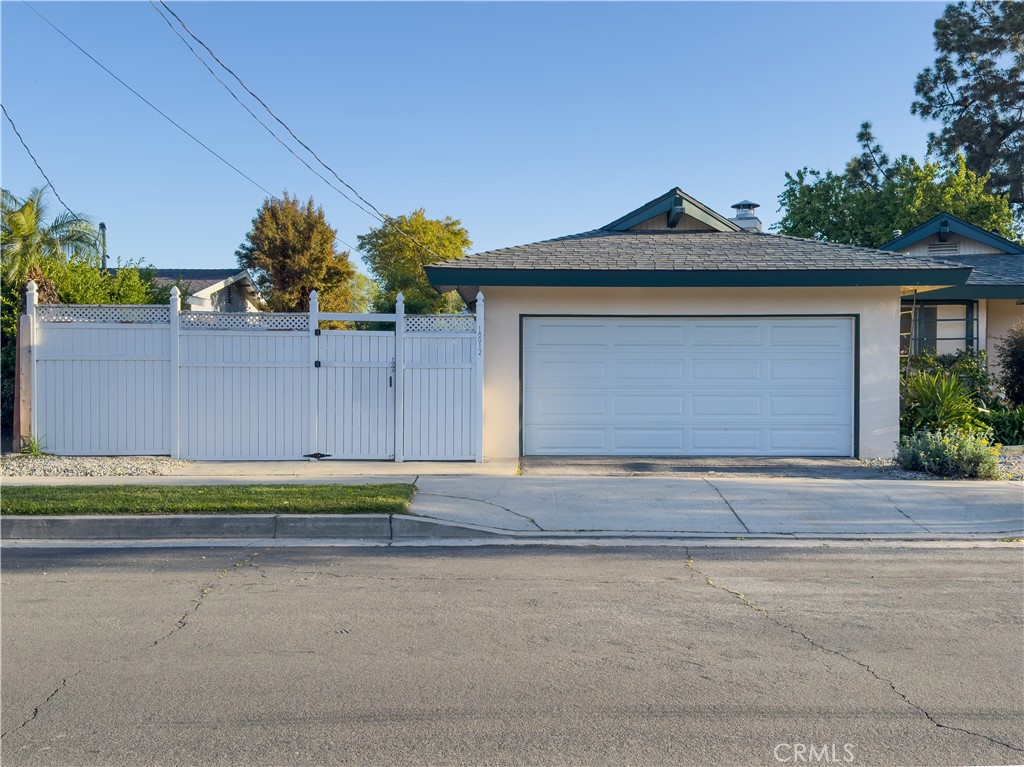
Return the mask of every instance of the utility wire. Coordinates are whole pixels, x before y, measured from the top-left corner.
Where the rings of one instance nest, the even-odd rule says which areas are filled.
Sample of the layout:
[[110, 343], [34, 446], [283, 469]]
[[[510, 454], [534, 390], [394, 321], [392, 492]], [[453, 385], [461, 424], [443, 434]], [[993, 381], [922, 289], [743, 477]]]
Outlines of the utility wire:
[[73, 216], [78, 217], [78, 214], [71, 210], [71, 209], [60, 196], [52, 182], [40, 165], [38, 161], [31, 151], [5, 107], [1, 103], [0, 106], [4, 116], [10, 124], [19, 140], [38, 170], [46, 181], [54, 195], [64, 208]]
[[234, 100], [281, 145], [290, 153], [326, 184], [369, 215], [375, 215], [350, 197], [341, 189], [335, 185], [312, 166], [302, 157], [297, 153], [245, 104], [223, 79], [219, 76], [215, 72], [190, 43], [181, 34], [164, 14], [153, 0], [150, 0], [150, 4], [161, 17], [167, 25], [211, 75], [215, 78]]
[[271, 197], [274, 195], [191, 133], [170, 117], [100, 62], [27, 2], [23, 2], [28, 8], [72, 45], [143, 102], [200, 146], [248, 181]]
[[[23, 3], [43, 21], [83, 54], [153, 110], [200, 146], [268, 196], [275, 201], [281, 201], [278, 197], [257, 182], [196, 137], [129, 85], [94, 57], [27, 2]], [[361, 253], [360, 251], [339, 238], [335, 235], [335, 240], [354, 252]], [[57, 196], [63, 206], [72, 212], [69, 207]], [[4, 109], [4, 113], [14, 128], [14, 124]], [[36, 167], [42, 170], [36, 161]], [[21, 143], [25, 145], [23, 138]], [[51, 189], [54, 187], [50, 182]]]
[[[352, 192], [359, 200], [367, 205], [380, 220], [424, 250], [442, 261], [448, 260], [404, 231], [395, 223], [393, 218], [382, 212], [359, 193], [356, 189], [343, 179], [333, 168], [326, 164], [310, 146], [301, 140], [287, 124], [256, 94], [251, 90], [231, 68], [226, 65], [204, 41], [198, 37], [168, 5], [164, 0], [159, 0], [161, 6], [174, 17], [189, 36], [197, 43], [204, 48], [213, 59], [238, 82], [241, 87], [267, 111], [273, 119], [285, 129], [294, 140], [311, 154], [323, 168], [333, 175], [335, 179]], [[365, 212], [370, 212], [359, 206]]]

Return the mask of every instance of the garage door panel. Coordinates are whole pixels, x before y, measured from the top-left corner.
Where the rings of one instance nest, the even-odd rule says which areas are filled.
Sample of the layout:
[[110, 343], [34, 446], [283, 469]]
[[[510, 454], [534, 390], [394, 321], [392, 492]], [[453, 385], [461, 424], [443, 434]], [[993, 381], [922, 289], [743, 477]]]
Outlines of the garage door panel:
[[760, 416], [762, 411], [762, 397], [758, 395], [742, 394], [693, 394], [691, 398], [691, 413], [695, 418], [706, 417], [743, 417]]
[[655, 428], [650, 429], [620, 428], [612, 430], [613, 446], [618, 450], [626, 453], [645, 452], [661, 452], [666, 451], [677, 454], [683, 450], [685, 437], [685, 430], [680, 427], [675, 429]]
[[612, 414], [616, 417], [643, 417], [668, 418], [677, 417], [681, 418], [684, 414], [684, 396], [659, 396], [618, 395], [612, 394]]
[[711, 427], [698, 427], [692, 429], [692, 447], [697, 453], [732, 454], [756, 453], [760, 452], [762, 444], [762, 433], [760, 429], [750, 429]]
[[[812, 318], [670, 319], [625, 318], [545, 319], [527, 318], [524, 323], [523, 394], [523, 452], [528, 455], [852, 455], [853, 420], [853, 324], [851, 319]], [[572, 343], [576, 332], [581, 333], [583, 343]], [[555, 328], [556, 346], [548, 343]]]
[[834, 426], [832, 427], [815, 427], [773, 428], [769, 430], [769, 439], [768, 444], [771, 451], [783, 454], [798, 455], [802, 454], [817, 455], [844, 454], [824, 451], [834, 450], [835, 444], [850, 440], [850, 431], [849, 427]]
[[848, 323], [808, 324], [800, 326], [790, 324], [786, 325], [773, 324], [769, 330], [769, 344], [774, 347], [785, 346], [808, 347], [819, 347], [831, 350], [850, 348], [850, 336], [848, 330]]
[[684, 362], [680, 359], [657, 360], [648, 358], [635, 359], [631, 358], [618, 360], [613, 363], [613, 375], [615, 381], [626, 381], [641, 380], [678, 383], [682, 382], [684, 378]]
[[691, 364], [691, 380], [696, 383], [711, 384], [734, 384], [741, 381], [754, 382], [760, 381], [762, 377], [762, 361], [757, 359], [736, 359], [732, 360], [718, 357], [710, 359], [694, 359]]
[[804, 359], [789, 357], [769, 360], [769, 381], [823, 382], [848, 383], [849, 379], [849, 366], [842, 360], [834, 358], [823, 358], [819, 355], [811, 359]]
[[745, 346], [760, 346], [762, 342], [762, 327], [757, 324], [743, 324], [731, 322], [712, 323], [704, 322], [696, 322], [693, 326], [692, 345], [696, 347]]
[[664, 325], [646, 325], [640, 326], [619, 323], [615, 325], [611, 338], [614, 347], [625, 347], [630, 350], [647, 347], [675, 347], [682, 346], [685, 341], [685, 329], [678, 324]]
[[836, 413], [840, 413], [846, 404], [846, 398], [839, 392], [833, 394], [767, 395], [768, 407], [768, 415], [798, 421], [819, 418], [835, 420]]

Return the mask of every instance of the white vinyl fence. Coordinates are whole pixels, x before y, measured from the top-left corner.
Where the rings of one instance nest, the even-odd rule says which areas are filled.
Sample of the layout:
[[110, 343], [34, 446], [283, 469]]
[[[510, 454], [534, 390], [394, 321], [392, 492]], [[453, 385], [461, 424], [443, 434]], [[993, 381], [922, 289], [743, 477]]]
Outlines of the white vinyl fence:
[[[394, 314], [320, 313], [315, 291], [307, 314], [181, 312], [176, 288], [168, 305], [140, 306], [111, 305], [97, 306], [37, 304], [34, 284], [30, 283], [28, 297], [32, 432], [46, 452], [63, 455], [167, 455], [190, 459], [227, 460], [279, 460], [309, 458], [404, 460], [482, 460], [483, 295], [478, 294], [475, 315], [405, 315], [401, 295]], [[392, 324], [394, 331], [320, 330], [320, 321], [360, 321]]]

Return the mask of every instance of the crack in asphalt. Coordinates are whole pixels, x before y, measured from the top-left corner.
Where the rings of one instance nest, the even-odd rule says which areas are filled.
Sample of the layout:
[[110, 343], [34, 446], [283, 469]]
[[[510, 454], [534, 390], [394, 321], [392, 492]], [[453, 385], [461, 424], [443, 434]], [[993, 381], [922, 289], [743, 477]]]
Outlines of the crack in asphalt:
[[746, 532], [750, 533], [751, 531], [747, 525], [740, 517], [732, 505], [719, 488], [708, 480], [705, 476], [700, 478], [715, 490], [729, 509], [733, 514], [737, 520], [742, 526]]
[[[205, 598], [213, 591], [215, 583], [211, 582], [201, 588], [199, 596], [193, 600], [194, 606], [179, 619], [171, 630], [148, 645], [126, 652], [114, 657], [95, 661], [86, 668], [80, 669], [62, 679], [57, 687], [38, 705], [33, 708], [31, 715], [16, 728], [0, 732], [0, 739], [5, 738], [23, 728], [38, 717], [45, 706], [51, 702], [63, 689], [67, 687], [68, 681], [90, 669], [101, 665], [105, 665], [125, 659], [145, 650], [156, 646], [188, 625], [188, 620], [199, 608]], [[218, 578], [223, 578], [236, 569], [249, 566], [259, 568], [253, 559], [258, 556], [260, 552], [252, 552], [246, 557], [233, 563], [232, 567], [221, 570], [218, 574]], [[265, 574], [260, 574], [265, 578]]]
[[[416, 495], [445, 498], [474, 502], [492, 506], [502, 510], [522, 519], [530, 523], [539, 531], [545, 531], [534, 519], [511, 509], [489, 500], [431, 492], [418, 491]], [[440, 517], [432, 517], [426, 514], [417, 514], [417, 516], [440, 519]], [[511, 530], [515, 530], [512, 528], [502, 527], [496, 529]]]
[[[81, 670], [71, 675], [62, 679], [56, 689], [49, 693], [43, 701], [33, 708], [31, 715], [20, 724], [15, 730], [16, 731], [21, 729], [37, 718], [43, 708], [52, 700], [66, 687], [69, 680], [81, 673]], [[12, 731], [5, 731], [0, 734], [0, 739], [6, 737]]]
[[746, 606], [758, 612], [775, 625], [801, 638], [815, 648], [823, 652], [835, 655], [862, 668], [877, 680], [885, 684], [909, 706], [920, 713], [933, 725], [937, 728], [959, 732], [986, 740], [994, 744], [1019, 753], [1024, 753], [1024, 749], [991, 736], [940, 722], [926, 709], [910, 700], [908, 696], [897, 688], [893, 681], [880, 675], [868, 664], [834, 649], [821, 644], [803, 632], [777, 619], [764, 608], [751, 601], [746, 595], [717, 583], [706, 573], [696, 567], [690, 549], [686, 547], [686, 568], [694, 573], [703, 576], [708, 586], [725, 592], [735, 597]]
[[[201, 587], [199, 596], [193, 600], [193, 607], [179, 618], [174, 627], [167, 633], [152, 642], [151, 647], [157, 646], [162, 642], [174, 635], [187, 625], [190, 617], [201, 607], [206, 597], [214, 591], [215, 581]], [[249, 566], [259, 568], [253, 559], [259, 555], [259, 552], [252, 552], [246, 557], [233, 563], [234, 569]], [[224, 578], [231, 572], [232, 568], [226, 568], [218, 574], [218, 578]]]

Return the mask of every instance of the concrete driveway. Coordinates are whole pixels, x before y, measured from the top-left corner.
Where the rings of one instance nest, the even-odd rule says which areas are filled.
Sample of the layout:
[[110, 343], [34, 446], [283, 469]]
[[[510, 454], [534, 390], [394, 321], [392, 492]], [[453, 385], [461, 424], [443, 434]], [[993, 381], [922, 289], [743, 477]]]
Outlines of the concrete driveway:
[[766, 478], [512, 477], [420, 476], [411, 510], [414, 514], [447, 521], [524, 534], [581, 533], [599, 535], [678, 535], [833, 537], [893, 537], [926, 538], [979, 535], [983, 537], [1024, 535], [1024, 487], [1021, 483], [783, 478]]

